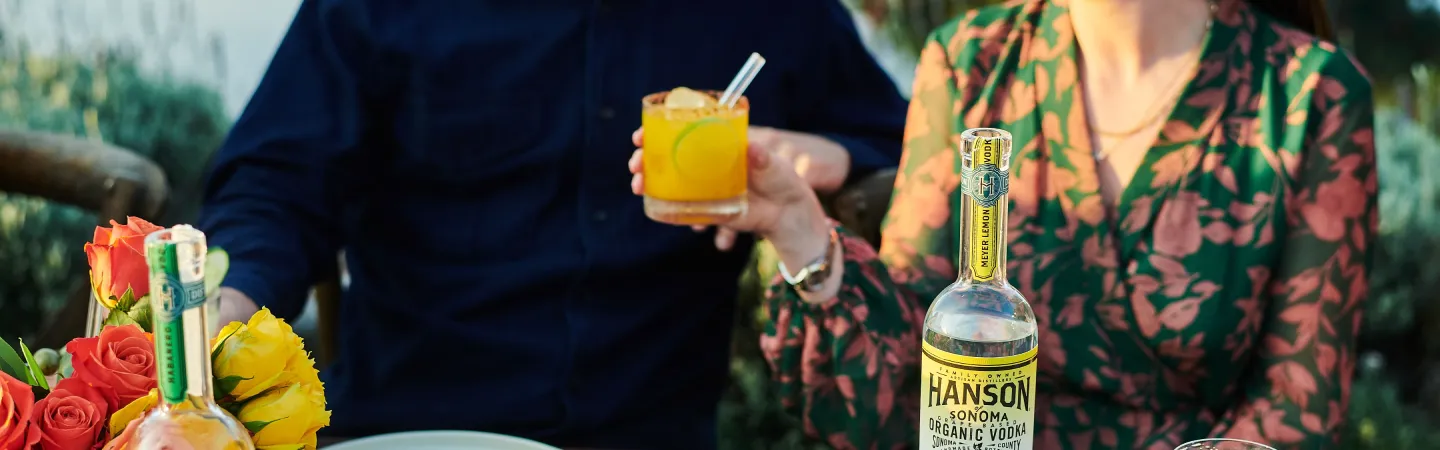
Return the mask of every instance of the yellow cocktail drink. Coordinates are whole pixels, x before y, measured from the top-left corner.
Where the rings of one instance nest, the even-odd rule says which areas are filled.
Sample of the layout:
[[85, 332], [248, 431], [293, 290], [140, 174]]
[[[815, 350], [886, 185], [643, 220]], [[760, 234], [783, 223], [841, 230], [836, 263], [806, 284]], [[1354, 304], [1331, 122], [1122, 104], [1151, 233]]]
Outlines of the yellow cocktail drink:
[[642, 122], [644, 133], [643, 172], [645, 177], [644, 203], [647, 216], [660, 222], [689, 225], [722, 223], [740, 216], [746, 209], [748, 100], [742, 96], [730, 109], [716, 103], [717, 93], [704, 93], [681, 87], [671, 91], [646, 96], [643, 101]]

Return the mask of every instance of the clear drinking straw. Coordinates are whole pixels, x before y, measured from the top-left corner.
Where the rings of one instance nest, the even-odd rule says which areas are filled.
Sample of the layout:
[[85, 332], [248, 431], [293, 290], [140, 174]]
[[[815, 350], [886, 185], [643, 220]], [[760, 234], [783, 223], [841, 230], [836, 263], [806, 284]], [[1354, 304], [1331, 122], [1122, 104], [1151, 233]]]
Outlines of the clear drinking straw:
[[727, 108], [732, 108], [764, 65], [766, 61], [760, 54], [752, 52], [748, 59], [719, 99], [719, 104]]

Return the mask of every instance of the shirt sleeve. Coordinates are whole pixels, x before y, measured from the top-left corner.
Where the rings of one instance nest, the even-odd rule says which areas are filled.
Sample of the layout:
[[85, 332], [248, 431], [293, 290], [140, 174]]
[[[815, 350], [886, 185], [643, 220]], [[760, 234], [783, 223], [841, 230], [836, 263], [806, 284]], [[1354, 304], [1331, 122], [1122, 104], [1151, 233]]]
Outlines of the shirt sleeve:
[[1290, 191], [1286, 193], [1285, 214], [1288, 229], [1283, 238], [1283, 257], [1270, 282], [1271, 301], [1257, 349], [1252, 378], [1243, 387], [1246, 400], [1222, 417], [1213, 435], [1265, 442], [1277, 448], [1329, 448], [1337, 445], [1345, 419], [1356, 359], [1356, 338], [1366, 300], [1377, 226], [1377, 178], [1371, 86], [1357, 67], [1342, 55], [1329, 71], [1323, 69], [1312, 93], [1306, 144], [1295, 167]]
[[206, 186], [199, 227], [206, 232], [209, 245], [225, 249], [232, 261], [222, 285], [237, 289], [281, 317], [292, 319], [300, 313], [311, 284], [335, 267], [339, 248], [339, 201], [350, 177], [348, 173], [361, 155], [361, 134], [368, 121], [360, 68], [368, 61], [362, 24], [367, 18], [352, 2], [329, 0], [304, 0], [255, 92], [215, 157]]
[[929, 300], [955, 279], [953, 237], [949, 198], [960, 183], [950, 142], [955, 92], [950, 67], [942, 45], [932, 40], [923, 50], [917, 70], [894, 197], [883, 228], [881, 249], [878, 253], [863, 239], [842, 232], [844, 263], [843, 286], [837, 297], [817, 304], [804, 303], [783, 281], [771, 284], [766, 301], [771, 320], [761, 339], [762, 351], [772, 370], [784, 408], [801, 419], [807, 435], [819, 437], [837, 448], [908, 448], [916, 445], [919, 408], [915, 375], [918, 371], [920, 330]]
[[839, 0], [820, 0], [824, 7], [811, 54], [819, 55], [815, 62], [807, 65], [806, 80], [797, 80], [808, 88], [797, 90], [804, 98], [791, 99], [793, 130], [820, 135], [846, 148], [851, 157], [851, 169], [846, 181], [862, 178], [878, 170], [895, 167], [900, 157], [901, 148], [900, 141], [903, 135], [906, 104], [889, 75], [879, 65], [861, 40], [850, 12]]

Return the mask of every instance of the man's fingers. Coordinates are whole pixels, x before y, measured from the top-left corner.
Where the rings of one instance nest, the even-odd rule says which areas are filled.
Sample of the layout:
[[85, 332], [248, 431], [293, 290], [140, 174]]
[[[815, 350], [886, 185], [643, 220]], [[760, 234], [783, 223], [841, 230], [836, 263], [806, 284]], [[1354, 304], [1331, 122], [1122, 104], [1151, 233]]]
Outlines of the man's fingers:
[[721, 227], [717, 229], [715, 240], [716, 248], [722, 251], [729, 251], [734, 245], [736, 239], [737, 233], [729, 228]]
[[642, 149], [636, 149], [632, 154], [628, 162], [628, 167], [631, 172], [636, 174], [641, 173], [643, 166]]
[[643, 147], [643, 128], [635, 130], [632, 134], [632, 142], [634, 146], [639, 147]]

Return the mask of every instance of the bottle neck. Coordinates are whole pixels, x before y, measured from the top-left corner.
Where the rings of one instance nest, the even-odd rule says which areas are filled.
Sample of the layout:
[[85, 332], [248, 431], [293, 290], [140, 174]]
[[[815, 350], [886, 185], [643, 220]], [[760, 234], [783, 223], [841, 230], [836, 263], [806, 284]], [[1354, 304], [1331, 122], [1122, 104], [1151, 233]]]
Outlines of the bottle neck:
[[150, 269], [150, 293], [157, 364], [157, 386], [160, 403], [171, 406], [195, 399], [213, 402], [212, 391], [208, 309], [210, 303], [205, 294], [203, 273], [198, 270], [187, 270], [180, 263], [203, 266], [203, 261], [194, 262], [195, 253], [204, 251], [177, 245], [147, 247]]
[[962, 178], [960, 244], [961, 262], [958, 275], [961, 281], [976, 283], [1006, 284], [1008, 209], [1008, 147], [998, 139], [978, 139], [968, 147], [962, 162]]
[[996, 206], [984, 206], [967, 195], [963, 205], [960, 247], [961, 262], [958, 275], [960, 280], [969, 282], [1002, 284], [1006, 282], [1008, 207], [1008, 196], [1001, 195]]
[[212, 401], [210, 354], [206, 324], [207, 320], [204, 306], [187, 309], [171, 320], [162, 320], [157, 316], [154, 331], [157, 360], [157, 385], [161, 402], [170, 405], [182, 403], [191, 398], [197, 398]]

